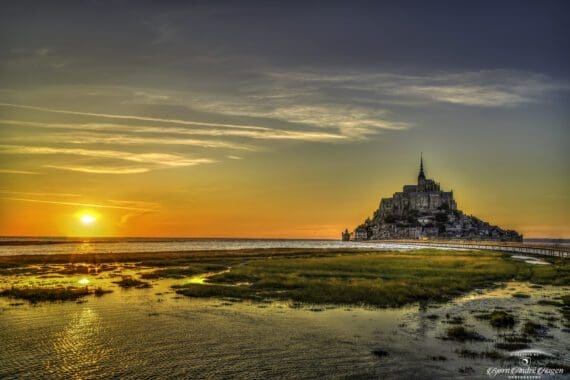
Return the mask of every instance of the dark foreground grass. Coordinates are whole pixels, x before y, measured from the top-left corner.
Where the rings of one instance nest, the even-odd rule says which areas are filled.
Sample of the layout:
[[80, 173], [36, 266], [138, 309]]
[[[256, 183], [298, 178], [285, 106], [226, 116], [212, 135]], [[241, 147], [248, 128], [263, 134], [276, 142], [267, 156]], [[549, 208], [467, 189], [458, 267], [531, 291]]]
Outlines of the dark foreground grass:
[[445, 339], [460, 341], [462, 342], [467, 341], [484, 341], [486, 337], [484, 337], [473, 330], [468, 329], [462, 326], [455, 326], [447, 329]]
[[13, 288], [4, 290], [0, 292], [0, 296], [26, 300], [32, 303], [43, 302], [68, 301], [77, 300], [92, 293], [88, 288], [67, 287], [65, 288], [39, 288], [27, 287], [25, 288]]
[[137, 289], [148, 288], [152, 286], [147, 282], [139, 280], [128, 276], [124, 276], [121, 280], [112, 282], [123, 288], [139, 288]]
[[[359, 304], [384, 307], [398, 306], [413, 302], [445, 301], [470, 290], [492, 286], [496, 283], [510, 280], [527, 281], [539, 284], [570, 285], [570, 264], [559, 260], [548, 266], [535, 266], [508, 258], [508, 256], [495, 252], [465, 251], [419, 250], [402, 252], [381, 252], [323, 257], [279, 258], [253, 260], [235, 267], [231, 271], [210, 277], [211, 284], [187, 284], [176, 288], [177, 293], [192, 297], [223, 297], [227, 296], [245, 299], [280, 299], [319, 304]], [[236, 285], [244, 282], [252, 285]]]
[[227, 269], [227, 266], [220, 264], [194, 264], [194, 265], [182, 267], [171, 267], [167, 268], [157, 269], [151, 272], [142, 274], [141, 277], [144, 279], [149, 279], [172, 278], [178, 279], [193, 276], [199, 274], [222, 270]]
[[484, 314], [479, 314], [474, 316], [475, 318], [488, 321], [490, 325], [496, 328], [510, 328], [514, 326], [517, 322], [517, 320], [515, 316], [511, 314], [504, 311], [499, 310], [495, 310], [490, 313]]

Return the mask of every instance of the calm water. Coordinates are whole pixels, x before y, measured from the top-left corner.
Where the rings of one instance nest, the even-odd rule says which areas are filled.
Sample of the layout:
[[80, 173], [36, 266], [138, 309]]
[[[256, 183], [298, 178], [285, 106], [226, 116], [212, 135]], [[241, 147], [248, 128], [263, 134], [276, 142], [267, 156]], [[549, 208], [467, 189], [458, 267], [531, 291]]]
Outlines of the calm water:
[[[471, 293], [446, 304], [423, 307], [416, 305], [391, 309], [370, 309], [354, 307], [302, 307], [286, 302], [260, 303], [193, 299], [177, 296], [169, 286], [191, 280], [153, 280], [153, 288], [124, 290], [111, 283], [113, 272], [95, 277], [87, 277], [91, 285], [114, 289], [113, 293], [99, 297], [89, 296], [83, 304], [74, 302], [33, 305], [0, 298], [0, 378], [83, 379], [108, 378], [140, 379], [151, 378], [227, 378], [250, 379], [285, 378], [303, 379], [322, 378], [452, 379], [460, 377], [460, 371], [468, 371], [467, 378], [488, 379], [487, 368], [517, 365], [518, 361], [463, 358], [456, 352], [464, 348], [479, 352], [492, 349], [499, 333], [486, 323], [473, 317], [474, 313], [500, 308], [511, 310], [522, 320], [529, 319], [550, 324], [547, 338], [534, 340], [532, 347], [555, 355], [557, 362], [568, 363], [570, 356], [568, 349], [569, 331], [563, 328], [556, 307], [536, 304], [538, 299], [554, 299], [570, 289], [550, 287], [535, 289], [523, 283], [510, 283], [499, 289]], [[439, 339], [451, 325], [446, 321], [447, 315], [464, 317], [466, 324], [485, 336], [489, 341], [460, 343]], [[3, 287], [26, 285], [75, 285], [86, 276], [52, 277], [9, 276], [0, 279]], [[514, 292], [525, 292], [533, 297], [523, 300], [511, 297]], [[387, 357], [377, 357], [371, 352], [378, 349], [388, 351]]]
[[[103, 253], [145, 252], [190, 251], [255, 249], [261, 248], [342, 248], [383, 250], [392, 249], [414, 249], [419, 247], [402, 246], [398, 244], [390, 243], [345, 242], [338, 240], [250, 239], [207, 239], [185, 238], [92, 238], [80, 239], [74, 238], [40, 237], [27, 238], [17, 237], [0, 237], [0, 255], [68, 254]], [[561, 246], [566, 246], [570, 245], [567, 240], [553, 239], [532, 239], [524, 243], [531, 244]]]
[[301, 240], [237, 239], [133, 239], [126, 238], [108, 239], [71, 240], [63, 238], [0, 238], [0, 255], [39, 254], [74, 254], [99, 253], [148, 252], [223, 250], [231, 250], [265, 248], [350, 248], [373, 249], [377, 250], [410, 248], [396, 244], [382, 243], [348, 242], [343, 242], [339, 240]]

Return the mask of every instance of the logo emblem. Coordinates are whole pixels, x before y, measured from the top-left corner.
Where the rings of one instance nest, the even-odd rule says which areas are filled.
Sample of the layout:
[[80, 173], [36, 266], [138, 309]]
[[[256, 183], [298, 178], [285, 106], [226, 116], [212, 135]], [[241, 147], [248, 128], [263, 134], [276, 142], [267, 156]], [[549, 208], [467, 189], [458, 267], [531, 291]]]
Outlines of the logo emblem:
[[531, 359], [528, 357], [521, 357], [520, 360], [520, 364], [525, 366], [529, 366], [531, 363]]

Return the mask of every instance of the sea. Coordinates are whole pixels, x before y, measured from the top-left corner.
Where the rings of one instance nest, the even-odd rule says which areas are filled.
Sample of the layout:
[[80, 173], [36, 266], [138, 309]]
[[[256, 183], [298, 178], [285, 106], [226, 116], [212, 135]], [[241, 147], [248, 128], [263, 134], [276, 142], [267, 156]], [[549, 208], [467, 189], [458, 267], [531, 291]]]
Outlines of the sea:
[[[244, 239], [222, 238], [142, 238], [138, 237], [110, 238], [78, 238], [56, 237], [0, 237], [0, 256], [21, 255], [83, 254], [96, 253], [129, 253], [154, 252], [205, 251], [284, 248], [303, 249], [354, 249], [379, 250], [412, 249], [409, 245], [405, 246], [395, 243], [363, 242], [345, 242], [340, 240], [282, 239]], [[530, 239], [525, 241], [526, 244], [561, 246], [570, 246], [570, 239]]]
[[220, 238], [92, 238], [36, 237], [0, 237], [0, 256], [19, 255], [85, 254], [94, 253], [120, 253], [202, 251], [284, 248], [305, 249], [369, 249], [381, 250], [410, 248], [397, 244], [387, 243], [347, 242], [339, 240], [278, 239], [242, 239]]

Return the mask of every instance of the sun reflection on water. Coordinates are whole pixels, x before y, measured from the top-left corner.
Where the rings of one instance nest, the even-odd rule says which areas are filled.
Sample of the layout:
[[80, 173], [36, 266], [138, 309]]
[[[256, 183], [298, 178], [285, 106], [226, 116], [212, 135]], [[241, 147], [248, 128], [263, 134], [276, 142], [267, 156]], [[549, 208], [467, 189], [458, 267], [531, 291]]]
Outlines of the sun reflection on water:
[[94, 246], [88, 241], [84, 241], [76, 247], [76, 252], [74, 253], [81, 254], [85, 254], [92, 253], [94, 250]]

